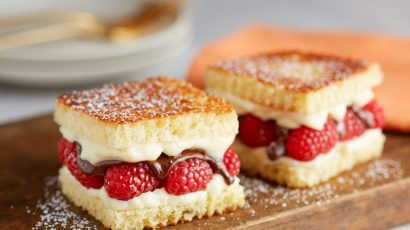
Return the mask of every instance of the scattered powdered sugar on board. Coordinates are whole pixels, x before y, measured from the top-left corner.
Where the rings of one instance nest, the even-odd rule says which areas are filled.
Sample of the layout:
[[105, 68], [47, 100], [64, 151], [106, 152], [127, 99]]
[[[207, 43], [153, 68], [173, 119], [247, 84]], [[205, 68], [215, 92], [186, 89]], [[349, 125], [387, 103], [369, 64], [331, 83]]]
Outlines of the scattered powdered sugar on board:
[[234, 224], [246, 223], [249, 217], [258, 218], [258, 211], [262, 208], [269, 211], [269, 215], [273, 215], [282, 211], [310, 205], [324, 205], [332, 200], [342, 196], [371, 188], [383, 184], [397, 180], [402, 179], [404, 175], [404, 171], [400, 162], [395, 160], [387, 159], [380, 159], [354, 169], [354, 170], [343, 173], [327, 182], [311, 188], [301, 189], [292, 189], [256, 178], [252, 178], [241, 174], [239, 176], [244, 189], [246, 199], [244, 208], [240, 209], [233, 213], [225, 214], [217, 218], [211, 219], [203, 219], [195, 223], [195, 229], [208, 229], [215, 224], [221, 224], [226, 221]]
[[286, 208], [297, 207], [307, 205], [314, 203], [319, 204], [324, 203], [334, 198], [338, 197], [338, 194], [334, 191], [336, 191], [335, 185], [327, 183], [317, 186], [313, 188], [305, 189], [290, 189], [283, 186], [270, 184], [259, 179], [251, 179], [247, 177], [242, 177], [243, 183], [245, 186], [246, 203], [245, 208], [250, 207], [254, 204], [258, 203], [264, 206], [264, 208], [268, 208], [271, 206], [277, 206], [282, 208]]
[[264, 181], [260, 179], [250, 178], [245, 176], [241, 176], [241, 183], [244, 185], [246, 198], [245, 209], [249, 209], [249, 214], [255, 215], [255, 210], [252, 205], [258, 204], [267, 209], [273, 206], [285, 209], [304, 206], [312, 204], [321, 205], [327, 203], [333, 199], [345, 194], [357, 192], [361, 190], [391, 181], [397, 180], [403, 178], [403, 170], [400, 162], [395, 160], [383, 159], [371, 162], [364, 168], [360, 170], [352, 171], [343, 174], [333, 179], [333, 182], [327, 182], [311, 188], [301, 189], [292, 189]]
[[[195, 229], [208, 229], [214, 225], [223, 224], [223, 222], [239, 224], [247, 222], [250, 218], [258, 218], [258, 211], [262, 208], [269, 211], [269, 215], [273, 215], [279, 212], [309, 205], [324, 205], [332, 200], [344, 195], [353, 193], [403, 178], [404, 172], [401, 164], [399, 161], [387, 159], [380, 159], [342, 174], [336, 177], [330, 181], [311, 188], [301, 189], [292, 189], [272, 183], [256, 178], [251, 178], [242, 174], [239, 175], [242, 185], [244, 186], [246, 199], [244, 208], [212, 219], [203, 219], [195, 223]], [[176, 229], [185, 229], [182, 227]]]
[[34, 215], [39, 214], [39, 219], [33, 228], [33, 230], [40, 229], [52, 230], [55, 229], [85, 229], [90, 230], [98, 228], [90, 221], [88, 219], [77, 214], [73, 211], [71, 206], [61, 192], [58, 183], [57, 177], [52, 177], [47, 179], [44, 190], [44, 196], [38, 200], [34, 210], [30, 210], [27, 206], [27, 212]]

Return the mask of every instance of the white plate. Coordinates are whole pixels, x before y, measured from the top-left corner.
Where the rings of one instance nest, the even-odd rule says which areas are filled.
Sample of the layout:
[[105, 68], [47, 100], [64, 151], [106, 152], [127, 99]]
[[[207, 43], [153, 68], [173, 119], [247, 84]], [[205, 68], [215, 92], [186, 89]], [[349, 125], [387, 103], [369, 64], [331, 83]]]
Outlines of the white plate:
[[106, 80], [113, 77], [142, 69], [146, 69], [152, 66], [157, 65], [180, 53], [189, 44], [192, 37], [191, 23], [184, 18], [180, 18], [174, 24], [163, 30], [134, 41], [118, 44], [107, 41], [99, 40], [74, 39], [23, 47], [0, 52], [0, 80], [17, 84], [36, 85], [68, 85], [87, 83]]

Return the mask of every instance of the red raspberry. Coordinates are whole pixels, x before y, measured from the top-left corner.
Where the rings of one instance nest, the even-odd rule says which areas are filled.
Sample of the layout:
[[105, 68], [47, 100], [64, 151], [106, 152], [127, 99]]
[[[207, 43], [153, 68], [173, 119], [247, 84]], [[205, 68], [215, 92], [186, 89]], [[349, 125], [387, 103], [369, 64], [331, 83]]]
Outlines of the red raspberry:
[[[104, 183], [104, 177], [99, 175], [96, 175], [90, 176], [84, 173], [78, 166], [77, 158], [78, 154], [77, 149], [77, 144], [68, 142], [69, 144], [70, 145], [66, 145], [66, 149], [64, 151], [64, 162], [67, 167], [71, 173], [81, 184], [87, 188], [93, 188], [98, 189], [102, 187]], [[61, 148], [63, 145], [62, 143]]]
[[180, 162], [172, 167], [168, 175], [165, 179], [164, 183], [164, 187], [167, 192], [176, 195], [180, 195], [205, 189], [208, 182], [212, 179], [213, 173], [212, 169], [206, 160], [195, 158], [191, 158], [184, 161]]
[[59, 158], [62, 164], [66, 165], [66, 155], [68, 152], [68, 154], [72, 152], [72, 148], [74, 147], [74, 144], [68, 141], [67, 139], [63, 138], [59, 141], [58, 146], [58, 148]]
[[223, 162], [224, 163], [227, 170], [232, 176], [235, 176], [239, 174], [240, 168], [240, 162], [238, 157], [234, 150], [232, 148], [228, 148], [226, 152], [224, 153]]
[[238, 135], [242, 142], [251, 147], [267, 146], [273, 141], [277, 139], [276, 132], [276, 127], [274, 121], [264, 121], [250, 114], [239, 117], [239, 133]]
[[364, 123], [357, 115], [352, 109], [348, 109], [345, 115], [343, 122], [343, 129], [340, 138], [340, 140], [346, 140], [359, 136], [363, 133], [364, 133], [366, 129], [366, 125]]
[[107, 169], [104, 184], [105, 189], [110, 197], [120, 200], [128, 200], [134, 197], [138, 196], [142, 193], [146, 192], [151, 191], [159, 187], [160, 181], [146, 164], [142, 163], [123, 163], [125, 164], [116, 165], [112, 166]]
[[290, 130], [286, 144], [286, 152], [287, 156], [291, 157], [297, 160], [304, 161], [309, 161], [315, 158], [318, 154], [325, 153], [332, 149], [335, 144], [337, 143], [339, 134], [337, 132], [335, 123], [332, 120], [328, 119], [324, 126], [323, 130], [317, 130], [304, 126], [296, 129]]
[[373, 118], [373, 123], [372, 127], [375, 128], [383, 128], [384, 126], [385, 121], [384, 110], [380, 103], [378, 101], [374, 99], [363, 107], [362, 109], [371, 113], [372, 113], [374, 120]]

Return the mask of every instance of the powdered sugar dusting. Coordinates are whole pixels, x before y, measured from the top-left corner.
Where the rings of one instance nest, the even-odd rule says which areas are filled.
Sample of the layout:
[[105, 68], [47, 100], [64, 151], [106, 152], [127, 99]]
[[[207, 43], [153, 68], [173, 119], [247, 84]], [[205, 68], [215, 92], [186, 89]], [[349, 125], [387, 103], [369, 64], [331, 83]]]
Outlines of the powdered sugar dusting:
[[235, 75], [246, 76], [251, 77], [264, 83], [271, 84], [291, 90], [305, 91], [317, 89], [321, 88], [335, 81], [341, 80], [350, 77], [354, 74], [367, 68], [368, 64], [364, 61], [354, 60], [332, 56], [307, 53], [303, 53], [296, 51], [282, 52], [245, 57], [231, 60], [220, 61], [213, 67], [221, 69]]
[[148, 79], [142, 82], [128, 82], [113, 84], [107, 84], [99, 88], [81, 91], [77, 91], [59, 96], [57, 101], [66, 105], [73, 109], [82, 111], [103, 121], [118, 123], [127, 123], [145, 119], [149, 119], [166, 117], [189, 113], [202, 113], [211, 112], [218, 113], [233, 112], [232, 107], [214, 95], [208, 95], [204, 92], [183, 81], [162, 77]]
[[38, 200], [34, 210], [32, 210], [26, 207], [28, 214], [39, 215], [39, 219], [35, 225], [32, 229], [44, 229], [48, 230], [65, 228], [70, 229], [86, 229], [88, 230], [97, 229], [93, 222], [71, 210], [72, 208], [59, 189], [55, 190], [58, 186], [58, 181], [57, 177], [52, 177], [47, 180], [45, 185], [44, 192], [44, 196]]
[[241, 176], [241, 183], [245, 186], [246, 203], [245, 208], [252, 209], [253, 205], [257, 204], [262, 205], [266, 208], [274, 206], [284, 209], [304, 206], [313, 204], [320, 205], [325, 204], [334, 199], [344, 194], [354, 193], [371, 187], [391, 181], [400, 180], [403, 176], [403, 170], [400, 162], [394, 160], [385, 159], [372, 162], [363, 170], [351, 171], [334, 178], [332, 181], [321, 184], [312, 188], [300, 189], [292, 189], [282, 186], [269, 183], [259, 179], [253, 179], [245, 176]]

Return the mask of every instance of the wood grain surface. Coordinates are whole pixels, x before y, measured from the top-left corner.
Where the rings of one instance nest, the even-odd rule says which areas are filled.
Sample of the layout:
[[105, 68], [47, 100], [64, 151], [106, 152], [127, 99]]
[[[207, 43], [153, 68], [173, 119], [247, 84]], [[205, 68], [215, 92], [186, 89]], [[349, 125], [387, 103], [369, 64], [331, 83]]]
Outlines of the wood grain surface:
[[[310, 189], [291, 189], [241, 175], [247, 197], [247, 203], [244, 208], [234, 212], [169, 227], [166, 229], [287, 229], [291, 228], [308, 229], [312, 228], [333, 229], [381, 229], [410, 222], [410, 136], [396, 133], [388, 133], [384, 154], [381, 159], [357, 166], [354, 170], [344, 173], [328, 182]], [[51, 116], [48, 115], [20, 122], [0, 126], [0, 229], [63, 229], [73, 227], [95, 229], [103, 228], [99, 222], [75, 206], [61, 195], [56, 179], [57, 171], [60, 166], [57, 156], [56, 147], [59, 136], [57, 127], [53, 122]]]

